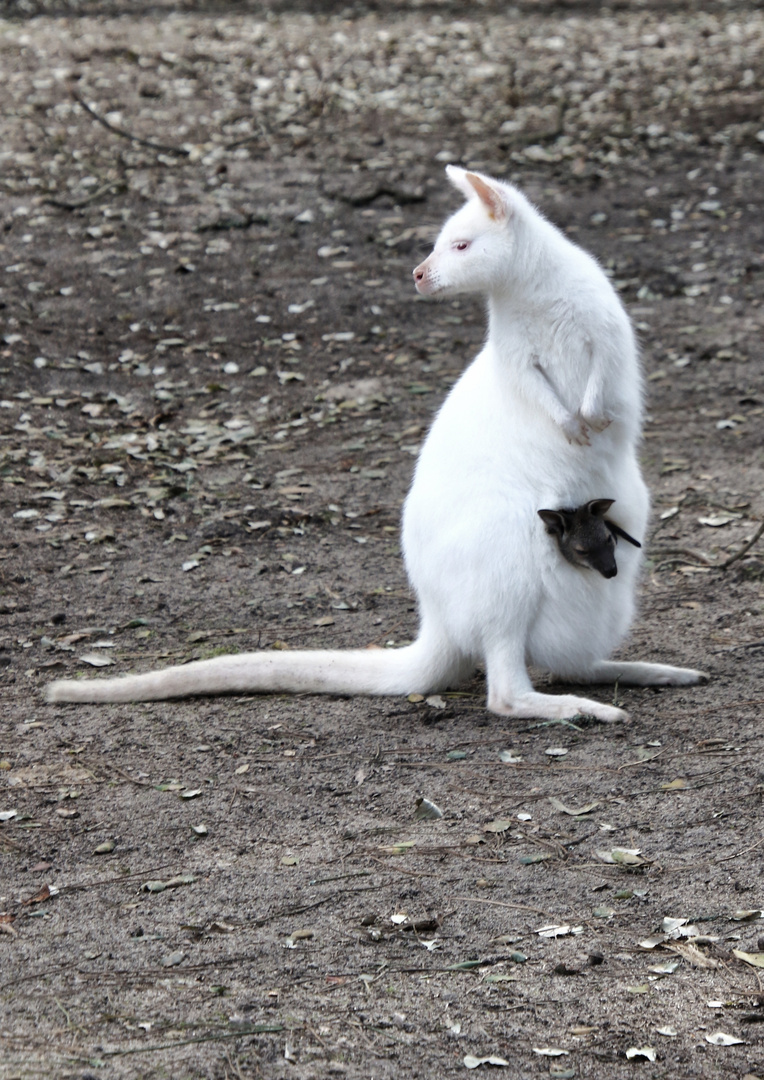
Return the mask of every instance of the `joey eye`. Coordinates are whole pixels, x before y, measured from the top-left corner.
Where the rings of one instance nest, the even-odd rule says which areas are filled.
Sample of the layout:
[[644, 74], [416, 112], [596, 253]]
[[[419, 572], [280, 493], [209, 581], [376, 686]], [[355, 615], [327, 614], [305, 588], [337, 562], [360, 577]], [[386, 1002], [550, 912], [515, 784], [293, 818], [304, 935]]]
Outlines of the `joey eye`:
[[470, 245], [470, 241], [462, 240], [460, 241], [454, 242], [453, 246], [455, 250], [460, 251], [464, 251], [468, 249]]

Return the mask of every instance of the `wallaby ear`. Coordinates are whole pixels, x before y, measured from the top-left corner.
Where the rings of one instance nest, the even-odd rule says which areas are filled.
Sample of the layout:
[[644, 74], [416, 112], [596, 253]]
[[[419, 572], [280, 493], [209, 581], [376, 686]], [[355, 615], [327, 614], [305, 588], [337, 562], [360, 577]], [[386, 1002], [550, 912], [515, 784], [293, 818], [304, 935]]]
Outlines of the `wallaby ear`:
[[565, 516], [560, 511], [544, 509], [540, 509], [538, 514], [544, 522], [548, 535], [561, 536], [566, 532], [567, 522]]
[[587, 509], [591, 516], [604, 517], [604, 516], [616, 500], [608, 499], [599, 499], [597, 500], [593, 500], [587, 503]]
[[467, 170], [449, 163], [446, 167], [446, 175], [451, 184], [468, 199], [474, 197], [475, 192], [467, 179]]
[[511, 215], [504, 190], [499, 186], [494, 184], [477, 173], [467, 173], [466, 178], [475, 191], [488, 212], [490, 217], [498, 222], [503, 222]]
[[510, 215], [510, 208], [507, 201], [506, 194], [502, 186], [477, 173], [470, 172], [453, 165], [447, 165], [446, 170], [448, 178], [457, 189], [468, 198], [477, 197], [482, 202], [490, 217], [498, 222], [506, 221]]

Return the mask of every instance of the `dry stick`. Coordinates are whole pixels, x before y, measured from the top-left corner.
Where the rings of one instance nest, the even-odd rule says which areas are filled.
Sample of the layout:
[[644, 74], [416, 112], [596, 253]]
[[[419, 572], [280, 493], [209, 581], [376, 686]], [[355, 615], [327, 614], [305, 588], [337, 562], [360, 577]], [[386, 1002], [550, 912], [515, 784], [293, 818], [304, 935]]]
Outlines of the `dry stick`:
[[67, 211], [75, 211], [84, 207], [96, 201], [102, 196], [113, 189], [125, 188], [127, 186], [123, 180], [115, 180], [100, 187], [96, 191], [86, 198], [78, 202], [68, 202], [51, 196], [43, 199], [42, 202]]
[[61, 893], [74, 891], [106, 885], [114, 883], [120, 883], [128, 881], [135, 878], [139, 878], [163, 869], [174, 864], [170, 862], [154, 866], [139, 871], [110, 878], [91, 881], [90, 882], [62, 885], [58, 888]]
[[687, 548], [667, 546], [656, 546], [651, 549], [651, 553], [655, 553], [658, 555], [665, 555], [684, 556], [700, 562], [705, 566], [713, 567], [716, 564], [702, 552]]
[[704, 709], [695, 711], [695, 715], [705, 715], [711, 713], [732, 708], [737, 708], [746, 706], [764, 704], [764, 699], [750, 699], [746, 700], [728, 703], [724, 703]]
[[757, 530], [751, 540], [745, 543], [740, 550], [728, 558], [724, 563], [719, 566], [719, 569], [724, 570], [741, 558], [754, 546], [764, 533], [764, 522], [762, 522]]
[[368, 857], [373, 861], [381, 864], [388, 870], [396, 871], [405, 875], [417, 877], [435, 876], [432, 872], [417, 872], [399, 867], [395, 866], [391, 866], [384, 860], [374, 856], [370, 855]]
[[186, 149], [158, 143], [151, 140], [144, 139], [124, 129], [117, 127], [100, 115], [90, 106], [85, 101], [74, 89], [70, 87], [70, 93], [72, 97], [89, 115], [110, 132], [135, 143], [158, 151], [175, 155], [189, 157], [190, 151]]
[[375, 885], [351, 889], [347, 888], [342, 888], [314, 902], [278, 911], [258, 918], [252, 921], [253, 926], [261, 926], [276, 919], [292, 917], [316, 908], [328, 902], [336, 900], [338, 895], [348, 893], [353, 894], [374, 891], [378, 891], [379, 887]]
[[[110, 1057], [130, 1055], [140, 1053], [154, 1052], [171, 1049], [181, 1046], [212, 1041], [221, 1041], [234, 1038], [240, 1039], [254, 1034], [279, 1033], [284, 1030], [284, 1025], [254, 1025], [251, 1029], [234, 1032], [225, 1032], [214, 1035], [205, 1035], [165, 1044], [119, 1050], [111, 1050], [103, 1051], [104, 1057]], [[293, 1028], [291, 1030], [301, 1030]]]
[[[81, 757], [78, 763], [89, 770], [94, 780], [97, 780], [95, 773], [99, 769], [105, 772], [110, 770], [120, 776], [125, 781], [139, 786], [150, 787], [156, 787], [149, 781], [145, 781], [129, 775], [118, 767], [111, 764], [101, 766]], [[98, 782], [107, 782], [107, 778]]]
[[717, 655], [727, 653], [734, 651], [750, 649], [755, 649], [764, 647], [764, 641], [755, 641], [724, 647], [719, 649], [711, 650], [711, 655]]
[[497, 901], [489, 899], [480, 898], [465, 896], [455, 896], [454, 899], [464, 901], [479, 903], [514, 910], [521, 910], [531, 912], [547, 918], [555, 918], [558, 917], [549, 912], [532, 906], [522, 904]]
[[43, 970], [20, 976], [4, 982], [0, 982], [0, 990], [4, 993], [11, 987], [25, 982], [36, 981], [45, 977], [49, 977], [55, 974], [59, 974], [65, 969], [70, 968], [76, 964], [79, 960], [74, 959], [72, 960], [63, 962], [52, 967], [47, 967]]
[[[693, 562], [684, 557], [673, 557], [661, 562], [652, 568], [652, 573], [656, 573], [665, 568], [677, 565], [684, 565], [698, 567], [699, 565], [698, 561]], [[703, 569], [710, 569], [706, 564]]]
[[[231, 1068], [238, 1080], [245, 1080], [245, 1079], [239, 1068], [231, 1058], [230, 1054], [227, 1049], [225, 1055], [227, 1064]], [[312, 1034], [312, 1028], [311, 1031]]]
[[10, 849], [18, 851], [23, 851], [25, 850], [22, 845], [14, 841], [7, 837], [0, 835], [0, 846], [5, 846]]
[[749, 852], [764, 844], [764, 837], [761, 838], [754, 844], [740, 851], [736, 852], [729, 856], [721, 857], [716, 860], [717, 864], [722, 862], [731, 860]]
[[636, 760], [624, 763], [616, 768], [618, 772], [619, 772], [625, 768], [648, 764], [656, 759], [666, 752], [667, 748], [663, 748], [656, 753], [644, 759]]

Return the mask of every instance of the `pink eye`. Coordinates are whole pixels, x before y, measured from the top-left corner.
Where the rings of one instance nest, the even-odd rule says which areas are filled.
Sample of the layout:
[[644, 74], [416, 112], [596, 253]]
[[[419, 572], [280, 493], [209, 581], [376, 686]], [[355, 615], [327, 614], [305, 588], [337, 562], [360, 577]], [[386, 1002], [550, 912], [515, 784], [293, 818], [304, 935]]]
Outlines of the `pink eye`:
[[469, 241], [464, 240], [453, 243], [454, 248], [459, 251], [464, 251], [468, 249], [470, 245]]

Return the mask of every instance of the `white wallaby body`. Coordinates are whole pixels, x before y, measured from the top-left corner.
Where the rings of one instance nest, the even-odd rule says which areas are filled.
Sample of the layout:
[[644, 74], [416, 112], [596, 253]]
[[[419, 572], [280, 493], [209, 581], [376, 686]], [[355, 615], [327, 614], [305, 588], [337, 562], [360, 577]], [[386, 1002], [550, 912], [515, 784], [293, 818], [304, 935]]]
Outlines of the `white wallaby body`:
[[449, 178], [469, 199], [446, 223], [429, 258], [413, 271], [419, 292], [436, 296], [474, 291], [487, 296], [489, 323], [486, 345], [448, 395], [422, 448], [403, 515], [403, 548], [407, 571], [419, 604], [420, 632], [414, 644], [398, 650], [264, 652], [211, 659], [147, 674], [105, 680], [53, 682], [47, 695], [51, 701], [111, 701], [156, 700], [193, 694], [282, 691], [351, 694], [392, 694], [440, 690], [458, 684], [479, 662], [486, 665], [489, 710], [520, 717], [560, 718], [586, 712], [607, 721], [624, 718], [620, 709], [581, 697], [535, 693], [527, 670], [530, 663], [569, 681], [691, 685], [705, 677], [697, 671], [660, 665], [608, 661], [632, 621], [641, 555], [635, 546], [619, 547], [617, 576], [611, 579], [566, 563], [536, 512], [544, 506], [577, 506], [597, 497], [617, 499], [614, 520], [633, 537], [643, 541], [650, 503], [635, 452], [641, 429], [642, 391], [637, 350], [629, 320], [609, 281], [593, 258], [571, 243], [509, 185], [449, 166]]

